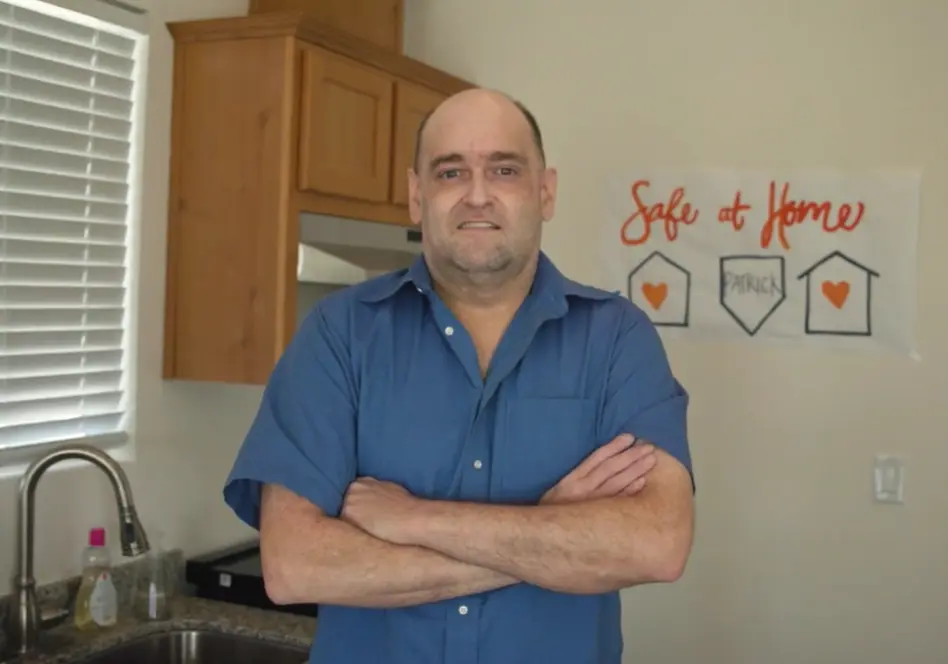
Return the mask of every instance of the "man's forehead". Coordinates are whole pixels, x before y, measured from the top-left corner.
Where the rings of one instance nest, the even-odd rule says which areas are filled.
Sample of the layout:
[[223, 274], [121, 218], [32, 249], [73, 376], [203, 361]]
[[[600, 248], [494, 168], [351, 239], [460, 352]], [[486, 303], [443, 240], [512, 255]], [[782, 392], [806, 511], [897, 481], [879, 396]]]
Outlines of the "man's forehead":
[[545, 163], [541, 139], [535, 121], [529, 111], [518, 102], [501, 92], [480, 88], [457, 93], [443, 102], [425, 117], [418, 129], [414, 163], [416, 169], [423, 169], [422, 161], [431, 168], [443, 160], [444, 155], [454, 155], [456, 161], [462, 161], [456, 157], [466, 155], [471, 160], [490, 158], [497, 159], [498, 154], [517, 155], [524, 161]]
[[504, 117], [500, 114], [492, 115], [468, 114], [464, 113], [443, 117], [433, 117], [425, 132], [424, 141], [424, 152], [430, 159], [446, 155], [455, 155], [457, 159], [468, 161], [482, 161], [515, 158], [528, 159], [530, 152], [531, 134], [528, 126], [524, 127], [524, 122], [517, 123], [517, 118]]
[[502, 147], [501, 143], [513, 144], [531, 140], [529, 128], [522, 119], [505, 117], [501, 114], [478, 114], [467, 113], [443, 117], [433, 116], [426, 131], [427, 137], [431, 139], [432, 144], [454, 144], [458, 149], [483, 150]]

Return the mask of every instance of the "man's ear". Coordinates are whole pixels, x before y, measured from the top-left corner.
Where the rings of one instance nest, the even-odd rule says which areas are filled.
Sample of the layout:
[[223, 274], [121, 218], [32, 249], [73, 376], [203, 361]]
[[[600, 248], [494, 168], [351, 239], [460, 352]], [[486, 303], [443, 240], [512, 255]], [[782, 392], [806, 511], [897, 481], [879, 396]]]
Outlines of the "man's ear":
[[554, 216], [555, 210], [558, 176], [557, 172], [555, 168], [546, 168], [543, 172], [541, 178], [540, 191], [541, 213], [544, 221], [548, 221]]
[[408, 191], [409, 213], [412, 222], [418, 226], [421, 222], [421, 201], [420, 190], [421, 184], [420, 179], [413, 168], [408, 168]]

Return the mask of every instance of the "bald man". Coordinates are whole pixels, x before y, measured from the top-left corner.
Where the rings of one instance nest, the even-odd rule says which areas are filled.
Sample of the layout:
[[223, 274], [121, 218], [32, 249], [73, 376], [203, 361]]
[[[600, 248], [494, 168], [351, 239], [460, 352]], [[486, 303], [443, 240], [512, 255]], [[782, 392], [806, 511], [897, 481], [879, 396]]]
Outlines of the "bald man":
[[623, 651], [619, 590], [640, 584], [676, 581], [685, 569], [693, 536], [693, 483], [686, 427], [687, 394], [672, 374], [659, 336], [647, 317], [626, 298], [567, 279], [540, 249], [543, 224], [554, 215], [558, 175], [547, 166], [540, 130], [530, 111], [501, 93], [472, 89], [444, 101], [419, 129], [416, 163], [409, 173], [410, 216], [423, 231], [423, 254], [410, 268], [375, 278], [328, 296], [314, 307], [276, 367], [223, 492], [227, 503], [243, 521], [258, 529], [267, 594], [278, 604], [318, 603], [321, 611], [309, 661], [316, 664], [619, 664]]

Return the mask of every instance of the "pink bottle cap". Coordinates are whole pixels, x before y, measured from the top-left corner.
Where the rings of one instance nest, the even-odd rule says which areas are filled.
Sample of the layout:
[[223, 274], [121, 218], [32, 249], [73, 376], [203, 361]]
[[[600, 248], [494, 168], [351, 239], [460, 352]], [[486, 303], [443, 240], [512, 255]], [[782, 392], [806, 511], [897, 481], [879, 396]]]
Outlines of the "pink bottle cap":
[[105, 529], [100, 527], [98, 528], [94, 528], [89, 531], [89, 546], [101, 547], [105, 546]]

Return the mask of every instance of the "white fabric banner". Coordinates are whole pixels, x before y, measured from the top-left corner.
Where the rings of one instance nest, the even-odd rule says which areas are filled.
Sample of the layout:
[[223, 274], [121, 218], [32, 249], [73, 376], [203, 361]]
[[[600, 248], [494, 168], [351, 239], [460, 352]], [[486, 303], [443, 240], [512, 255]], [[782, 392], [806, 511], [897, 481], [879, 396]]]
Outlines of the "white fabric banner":
[[663, 334], [688, 339], [782, 340], [865, 349], [887, 349], [918, 357], [914, 344], [917, 239], [920, 210], [920, 176], [914, 172], [859, 175], [820, 172], [758, 173], [705, 170], [668, 173], [642, 173], [609, 181], [601, 252], [606, 287], [621, 291], [647, 313]]

